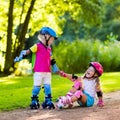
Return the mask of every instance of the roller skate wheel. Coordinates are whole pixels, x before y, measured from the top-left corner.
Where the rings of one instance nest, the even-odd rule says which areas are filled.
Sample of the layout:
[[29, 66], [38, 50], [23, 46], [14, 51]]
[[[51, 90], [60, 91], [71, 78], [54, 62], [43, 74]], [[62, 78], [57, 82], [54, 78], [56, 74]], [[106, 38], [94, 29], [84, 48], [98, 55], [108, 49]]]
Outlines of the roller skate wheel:
[[56, 106], [58, 109], [62, 109], [64, 106], [64, 104], [63, 104], [61, 99], [59, 99], [58, 104], [57, 102]]

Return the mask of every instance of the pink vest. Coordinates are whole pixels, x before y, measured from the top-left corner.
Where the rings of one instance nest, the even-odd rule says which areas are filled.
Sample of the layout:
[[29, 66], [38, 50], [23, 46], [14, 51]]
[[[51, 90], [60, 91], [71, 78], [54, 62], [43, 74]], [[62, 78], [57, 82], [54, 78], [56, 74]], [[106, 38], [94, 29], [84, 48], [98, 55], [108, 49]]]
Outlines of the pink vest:
[[35, 73], [36, 72], [50, 72], [51, 70], [50, 69], [51, 63], [50, 65], [50, 60], [51, 48], [49, 47], [47, 47], [41, 43], [37, 43], [37, 48], [36, 57], [34, 63], [34, 69], [33, 67]]

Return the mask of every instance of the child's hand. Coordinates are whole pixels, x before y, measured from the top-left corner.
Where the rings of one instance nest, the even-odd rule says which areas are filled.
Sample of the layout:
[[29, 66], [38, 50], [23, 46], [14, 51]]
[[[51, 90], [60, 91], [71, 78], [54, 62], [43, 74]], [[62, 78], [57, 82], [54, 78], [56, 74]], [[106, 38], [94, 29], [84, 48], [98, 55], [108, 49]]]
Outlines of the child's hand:
[[20, 53], [19, 57], [17, 56], [14, 60], [14, 62], [18, 62], [22, 60], [22, 59], [26, 57], [26, 50], [22, 50]]
[[104, 106], [104, 104], [103, 100], [99, 100], [97, 104], [97, 106], [102, 107]]

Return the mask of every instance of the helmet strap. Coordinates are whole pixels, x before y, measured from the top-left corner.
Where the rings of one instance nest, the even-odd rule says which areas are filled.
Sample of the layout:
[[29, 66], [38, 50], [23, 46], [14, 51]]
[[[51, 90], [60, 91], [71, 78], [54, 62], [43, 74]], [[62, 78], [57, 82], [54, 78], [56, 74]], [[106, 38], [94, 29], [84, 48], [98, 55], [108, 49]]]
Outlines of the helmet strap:
[[47, 38], [44, 34], [46, 42], [46, 46], [48, 46], [48, 43], [51, 37], [51, 35], [47, 40]]

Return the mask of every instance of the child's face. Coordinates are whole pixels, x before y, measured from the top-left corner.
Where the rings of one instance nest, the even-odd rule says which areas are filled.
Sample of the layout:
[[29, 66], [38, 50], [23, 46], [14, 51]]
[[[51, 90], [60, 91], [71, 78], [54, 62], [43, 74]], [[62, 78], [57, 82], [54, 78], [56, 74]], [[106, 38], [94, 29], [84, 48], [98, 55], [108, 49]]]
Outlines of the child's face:
[[49, 45], [51, 45], [53, 42], [54, 41], [54, 37], [50, 37], [48, 44]]
[[[53, 41], [56, 39], [48, 34], [44, 35], [39, 34], [38, 37], [39, 40], [42, 41], [43, 44], [46, 44], [46, 40], [47, 39], [49, 39], [48, 44], [49, 47], [53, 42]], [[50, 40], [49, 38], [50, 36]], [[45, 39], [45, 38], [46, 38], [46, 39]]]
[[94, 67], [90, 66], [86, 71], [85, 76], [88, 78], [90, 78], [94, 76], [95, 75], [95, 71]]

